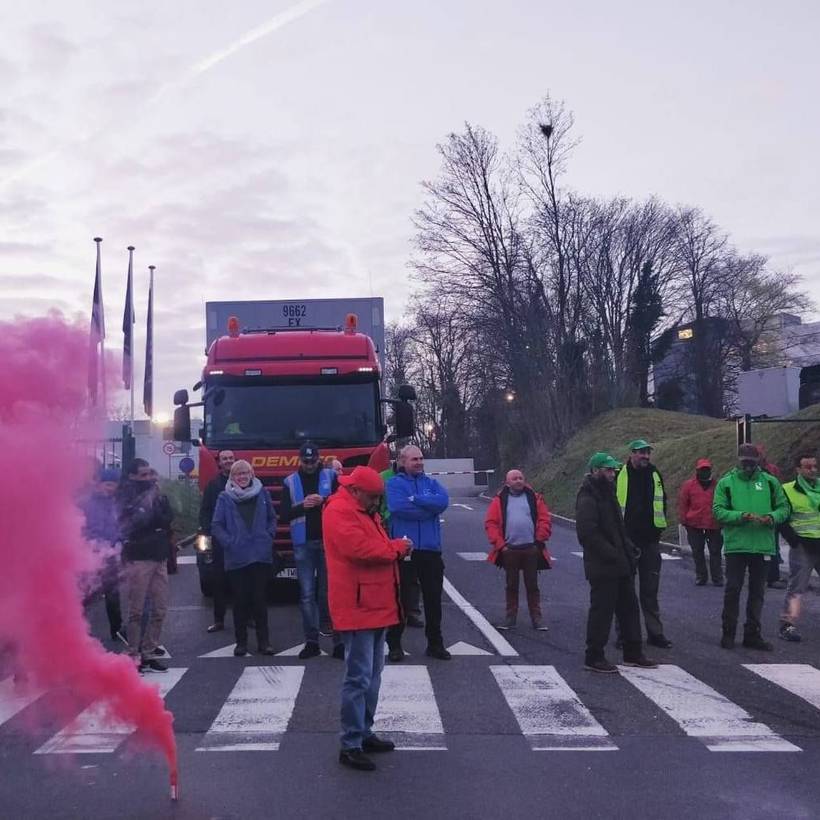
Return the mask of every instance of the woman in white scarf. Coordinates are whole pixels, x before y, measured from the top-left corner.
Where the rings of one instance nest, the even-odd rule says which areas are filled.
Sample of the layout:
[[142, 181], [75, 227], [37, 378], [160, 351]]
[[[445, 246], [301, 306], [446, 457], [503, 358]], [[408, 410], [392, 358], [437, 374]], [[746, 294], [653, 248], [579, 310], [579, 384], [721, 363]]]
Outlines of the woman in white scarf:
[[273, 544], [277, 520], [269, 494], [254, 475], [251, 465], [246, 460], [238, 460], [233, 464], [225, 489], [218, 498], [212, 525], [212, 533], [224, 547], [224, 561], [233, 595], [233, 608], [236, 639], [235, 655], [241, 657], [247, 654], [247, 624], [251, 617], [255, 618], [258, 653], [272, 656], [274, 651], [270, 644], [267, 617], [266, 594], [273, 558]]

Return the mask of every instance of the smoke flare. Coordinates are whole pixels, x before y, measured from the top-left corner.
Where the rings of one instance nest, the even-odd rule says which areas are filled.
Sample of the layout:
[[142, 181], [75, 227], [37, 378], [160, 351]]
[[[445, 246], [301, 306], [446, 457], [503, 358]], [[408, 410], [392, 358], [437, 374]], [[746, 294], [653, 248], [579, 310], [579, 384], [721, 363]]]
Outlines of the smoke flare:
[[88, 702], [102, 703], [113, 719], [135, 726], [141, 739], [163, 753], [172, 772], [176, 772], [177, 762], [172, 714], [166, 710], [157, 689], [143, 682], [129, 657], [108, 653], [89, 632], [78, 585], [83, 575], [94, 571], [98, 561], [81, 535], [83, 520], [75, 502], [89, 478], [88, 466], [74, 442], [100, 436], [90, 421], [85, 421], [87, 348], [87, 329], [66, 323], [57, 313], [44, 318], [0, 323], [0, 451], [4, 455], [7, 472], [0, 498], [0, 558], [4, 570], [0, 575], [0, 649], [10, 660], [20, 685], [35, 690], [60, 690], [60, 708], [69, 719]]

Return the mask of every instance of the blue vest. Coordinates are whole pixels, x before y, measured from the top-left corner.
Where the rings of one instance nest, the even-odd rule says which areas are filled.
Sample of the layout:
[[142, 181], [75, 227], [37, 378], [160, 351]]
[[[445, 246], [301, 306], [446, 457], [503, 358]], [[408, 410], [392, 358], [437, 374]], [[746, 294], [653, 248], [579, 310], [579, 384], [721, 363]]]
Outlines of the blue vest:
[[[297, 472], [286, 477], [284, 481], [290, 493], [292, 507], [304, 502], [304, 491], [299, 473]], [[290, 525], [291, 542], [295, 545], [300, 545], [306, 543], [306, 521], [304, 515], [291, 520]], [[333, 480], [335, 476], [335, 471], [329, 468], [322, 468], [319, 473], [318, 492], [325, 499], [331, 495]]]

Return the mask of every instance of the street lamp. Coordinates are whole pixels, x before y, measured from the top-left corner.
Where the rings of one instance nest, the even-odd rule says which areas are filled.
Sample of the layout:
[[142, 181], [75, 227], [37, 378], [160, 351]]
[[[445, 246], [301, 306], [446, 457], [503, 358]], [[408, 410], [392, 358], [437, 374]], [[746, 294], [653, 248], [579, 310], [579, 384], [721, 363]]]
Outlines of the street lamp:
[[425, 423], [423, 428], [426, 435], [430, 436], [435, 428], [434, 429], [434, 424], [432, 422], [428, 422], [426, 423]]
[[514, 391], [510, 390], [509, 390], [505, 393], [504, 398], [506, 402], [510, 403], [514, 401], [516, 397]]

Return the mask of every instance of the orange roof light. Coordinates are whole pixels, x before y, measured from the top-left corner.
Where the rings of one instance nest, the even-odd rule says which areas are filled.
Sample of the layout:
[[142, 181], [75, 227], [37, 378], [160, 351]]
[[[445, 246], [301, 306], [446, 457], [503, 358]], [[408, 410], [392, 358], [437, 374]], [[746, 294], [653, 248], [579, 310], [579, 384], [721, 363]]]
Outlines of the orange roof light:
[[234, 338], [240, 336], [240, 327], [238, 318], [235, 316], [230, 316], [228, 322], [228, 335]]
[[350, 334], [356, 333], [358, 324], [358, 319], [357, 315], [353, 313], [348, 313], [345, 318], [345, 333]]

